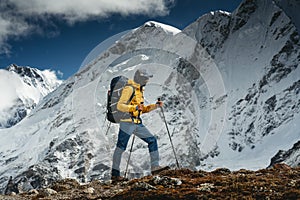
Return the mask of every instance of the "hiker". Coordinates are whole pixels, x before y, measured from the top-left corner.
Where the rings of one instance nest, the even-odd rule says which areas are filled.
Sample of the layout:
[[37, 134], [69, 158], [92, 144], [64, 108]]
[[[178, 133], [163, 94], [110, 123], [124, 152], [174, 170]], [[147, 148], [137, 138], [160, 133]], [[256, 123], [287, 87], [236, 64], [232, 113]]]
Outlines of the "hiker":
[[[125, 178], [120, 176], [120, 165], [122, 154], [126, 149], [130, 137], [133, 133], [147, 143], [150, 155], [151, 165], [151, 169], [152, 175], [164, 169], [164, 167], [159, 166], [159, 156], [158, 149], [157, 140], [143, 124], [140, 116], [144, 113], [150, 112], [163, 105], [163, 101], [157, 101], [157, 104], [144, 105], [144, 99], [143, 92], [145, 86], [149, 80], [154, 75], [150, 75], [145, 69], [140, 69], [135, 72], [133, 80], [128, 80], [128, 85], [122, 90], [121, 96], [117, 105], [117, 109], [123, 112], [131, 113], [130, 114], [131, 117], [125, 118], [120, 120], [120, 125], [117, 144], [113, 156], [112, 173], [111, 177], [112, 181], [119, 181], [126, 180]], [[134, 94], [131, 101], [127, 103], [130, 98]]]

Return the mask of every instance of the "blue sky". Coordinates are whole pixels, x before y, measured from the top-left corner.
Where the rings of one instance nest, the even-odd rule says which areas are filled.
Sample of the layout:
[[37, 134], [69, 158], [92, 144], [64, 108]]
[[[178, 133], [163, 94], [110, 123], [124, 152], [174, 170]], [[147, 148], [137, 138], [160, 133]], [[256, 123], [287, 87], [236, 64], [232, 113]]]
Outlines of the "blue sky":
[[72, 6], [67, 3], [71, 1], [59, 0], [46, 1], [42, 0], [0, 0], [0, 68], [4, 68], [13, 63], [18, 65], [35, 67], [41, 69], [50, 69], [61, 72], [64, 75], [60, 78], [66, 79], [75, 73], [80, 67], [84, 59], [93, 48], [106, 39], [121, 32], [138, 27], [148, 21], [152, 20], [171, 25], [177, 28], [182, 29], [204, 14], [216, 10], [223, 10], [231, 12], [240, 4], [242, 0], [131, 0], [120, 0], [116, 1], [106, 0], [98, 1], [100, 0], [73, 0]]

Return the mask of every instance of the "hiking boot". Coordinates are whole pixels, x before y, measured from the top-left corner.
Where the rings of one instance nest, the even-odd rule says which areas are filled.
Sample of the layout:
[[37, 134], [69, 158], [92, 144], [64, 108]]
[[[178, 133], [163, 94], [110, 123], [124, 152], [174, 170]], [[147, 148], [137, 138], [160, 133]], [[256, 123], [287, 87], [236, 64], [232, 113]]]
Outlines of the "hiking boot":
[[128, 181], [128, 179], [124, 177], [120, 176], [112, 176], [111, 178], [112, 184], [114, 184], [120, 182]]
[[167, 170], [171, 168], [168, 166], [163, 167], [161, 166], [154, 166], [156, 167], [151, 167], [151, 171], [152, 175], [155, 175], [165, 170]]

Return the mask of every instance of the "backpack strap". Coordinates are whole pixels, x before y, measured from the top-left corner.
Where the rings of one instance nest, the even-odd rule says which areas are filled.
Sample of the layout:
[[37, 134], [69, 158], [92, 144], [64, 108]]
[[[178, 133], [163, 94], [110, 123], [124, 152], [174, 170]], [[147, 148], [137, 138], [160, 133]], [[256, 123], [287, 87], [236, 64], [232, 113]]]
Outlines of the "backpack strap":
[[[129, 104], [132, 100], [135, 95], [135, 88], [131, 85], [126, 85], [132, 88], [133, 90], [133, 92], [129, 99], [128, 98], [127, 104]], [[130, 114], [131, 115], [132, 115], [131, 111]]]
[[129, 86], [133, 89], [133, 93], [132, 94], [127, 102], [127, 104], [130, 103], [135, 95], [135, 88], [131, 85], [127, 85]]

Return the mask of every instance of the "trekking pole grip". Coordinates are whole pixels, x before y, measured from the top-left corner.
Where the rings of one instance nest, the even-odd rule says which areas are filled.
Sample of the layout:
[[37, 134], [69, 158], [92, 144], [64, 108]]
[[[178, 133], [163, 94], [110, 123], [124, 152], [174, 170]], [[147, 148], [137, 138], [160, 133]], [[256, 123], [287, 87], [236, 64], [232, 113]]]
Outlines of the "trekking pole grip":
[[161, 100], [160, 96], [158, 99], [157, 97], [157, 103], [155, 104], [159, 105], [159, 106], [162, 112], [163, 112], [163, 108], [164, 107], [160, 106], [160, 103], [159, 103]]
[[[140, 116], [141, 110], [138, 110], [138, 118], [140, 118]], [[145, 103], [143, 102], [139, 103], [143, 105]]]
[[159, 103], [161, 100], [161, 98], [157, 98], [157, 100], [156, 104], [159, 105], [161, 103]]

